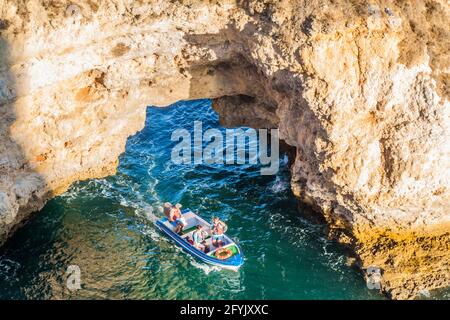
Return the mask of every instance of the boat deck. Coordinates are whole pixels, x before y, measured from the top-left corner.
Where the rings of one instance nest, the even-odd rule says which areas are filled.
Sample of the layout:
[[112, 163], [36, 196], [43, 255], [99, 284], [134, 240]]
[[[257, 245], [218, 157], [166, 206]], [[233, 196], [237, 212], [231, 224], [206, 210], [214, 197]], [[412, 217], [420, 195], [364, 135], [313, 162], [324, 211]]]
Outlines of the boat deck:
[[[211, 230], [210, 224], [206, 221], [195, 214], [191, 211], [183, 212], [182, 214], [186, 221], [187, 225], [184, 229], [181, 236], [184, 240], [192, 239], [193, 233], [195, 230], [197, 225], [202, 225], [204, 230], [208, 235], [205, 240], [207, 245], [209, 246], [210, 250], [207, 254], [210, 256], [213, 256], [216, 250], [220, 248], [214, 246], [212, 243]], [[235, 244], [230, 238], [225, 235], [223, 240], [224, 244], [221, 248], [227, 247], [231, 247]], [[168, 220], [164, 222], [164, 225], [170, 229], [170, 230], [175, 231], [175, 228]]]

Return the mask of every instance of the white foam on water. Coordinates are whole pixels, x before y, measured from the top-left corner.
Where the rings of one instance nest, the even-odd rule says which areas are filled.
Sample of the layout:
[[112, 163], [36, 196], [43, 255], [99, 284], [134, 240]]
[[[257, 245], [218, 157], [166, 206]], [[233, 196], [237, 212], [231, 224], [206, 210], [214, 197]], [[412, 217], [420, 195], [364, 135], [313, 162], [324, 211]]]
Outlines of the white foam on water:
[[289, 187], [290, 182], [286, 180], [279, 176], [278, 177], [277, 175], [275, 180], [270, 187], [270, 190], [274, 193], [280, 193], [286, 191]]
[[217, 266], [214, 266], [203, 263], [200, 263], [194, 260], [191, 260], [190, 258], [190, 264], [196, 268], [201, 270], [207, 275], [211, 272], [215, 271], [219, 271], [223, 269]]
[[152, 224], [161, 218], [156, 214], [158, 210], [157, 210], [152, 206], [145, 201], [143, 195], [136, 191], [136, 198], [138, 199], [133, 200], [129, 200], [121, 195], [121, 205], [133, 208], [136, 216], [142, 218], [146, 221], [150, 222], [150, 224], [146, 224], [146, 226], [142, 232], [156, 242], [161, 240], [160, 236]]
[[229, 272], [228, 276], [224, 278], [224, 281], [227, 285], [227, 291], [232, 293], [237, 294], [244, 292], [245, 292], [246, 288], [243, 284], [241, 280], [241, 273], [239, 272], [233, 272], [231, 276]]
[[[286, 191], [290, 186], [290, 182], [289, 175], [283, 174], [284, 170], [280, 170], [279, 170], [277, 174], [274, 182], [269, 187], [272, 192], [273, 193], [277, 194]], [[286, 153], [280, 161], [280, 167], [283, 169], [288, 166], [288, 158]]]
[[153, 209], [151, 206], [147, 205], [147, 206], [144, 210], [144, 215], [146, 219], [154, 223], [158, 220], [159, 220], [159, 217], [154, 214]]
[[17, 262], [8, 258], [2, 257], [0, 257], [0, 274], [9, 281], [11, 281], [16, 278], [18, 270], [20, 269], [21, 265]]
[[[137, 183], [132, 183], [123, 175], [117, 175], [117, 178], [114, 183], [111, 182], [106, 179], [96, 179], [88, 181], [87, 184], [82, 186], [76, 185], [69, 190], [69, 191], [62, 195], [67, 201], [77, 200], [80, 196], [90, 198], [99, 196], [109, 199], [113, 199], [118, 202], [121, 206], [134, 209], [135, 215], [149, 222], [148, 226], [144, 227], [143, 233], [156, 241], [160, 241], [160, 236], [153, 226], [153, 225], [159, 218], [157, 214], [158, 210], [148, 203], [145, 199], [145, 194], [140, 191], [140, 185]], [[155, 186], [160, 182], [156, 179], [152, 179], [148, 184], [148, 188], [146, 192], [159, 202], [159, 198], [155, 190]], [[117, 188], [123, 188], [128, 189], [127, 192], [123, 192]], [[91, 192], [92, 188], [96, 190], [96, 192]]]
[[147, 228], [143, 231], [141, 232], [145, 235], [148, 236], [153, 240], [159, 242], [161, 239], [161, 237], [159, 233], [153, 228], [149, 228], [151, 227]]
[[318, 253], [325, 259], [324, 263], [326, 267], [327, 266], [337, 273], [339, 274], [343, 274], [345, 270], [341, 267], [346, 264], [345, 263], [345, 256], [342, 255], [336, 252], [329, 251], [328, 248], [331, 244], [327, 239], [320, 237], [319, 240], [322, 244], [321, 249], [322, 247], [322, 252]]
[[283, 166], [287, 166], [289, 158], [288, 160], [288, 158], [287, 154], [284, 154], [284, 155], [280, 162], [280, 166], [285, 167]]

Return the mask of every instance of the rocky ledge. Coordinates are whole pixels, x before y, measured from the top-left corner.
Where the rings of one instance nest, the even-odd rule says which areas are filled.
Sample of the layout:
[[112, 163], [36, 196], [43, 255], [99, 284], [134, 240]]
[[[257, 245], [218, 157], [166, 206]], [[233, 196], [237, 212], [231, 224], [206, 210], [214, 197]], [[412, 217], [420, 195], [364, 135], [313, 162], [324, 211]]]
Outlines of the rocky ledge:
[[72, 1], [4, 0], [0, 8], [0, 243], [4, 241], [32, 213], [40, 209], [48, 199], [65, 191], [73, 181], [113, 174], [128, 137], [144, 127], [146, 105], [164, 106], [182, 99], [212, 98], [224, 125], [247, 125], [257, 127], [279, 127], [281, 139], [296, 150], [292, 168], [292, 190], [301, 201], [315, 208], [329, 225], [329, 236], [349, 247], [354, 254], [353, 262], [363, 270], [373, 266], [380, 268], [382, 275], [382, 291], [392, 298], [414, 298], [420, 291], [448, 286], [450, 282], [450, 184], [449, 25], [449, 6], [445, 0], [405, 1], [284, 0], [278, 1], [181, 1], [76, 0]]

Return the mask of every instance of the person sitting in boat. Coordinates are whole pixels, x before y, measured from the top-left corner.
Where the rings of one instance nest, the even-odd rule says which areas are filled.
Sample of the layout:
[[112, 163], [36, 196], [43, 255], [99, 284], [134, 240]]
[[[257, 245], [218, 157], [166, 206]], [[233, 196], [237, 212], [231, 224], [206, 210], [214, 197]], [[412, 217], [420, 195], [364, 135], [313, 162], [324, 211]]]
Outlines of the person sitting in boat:
[[205, 238], [207, 237], [207, 232], [203, 230], [203, 226], [201, 225], [197, 225], [195, 230], [192, 235], [193, 239], [193, 245], [198, 249], [206, 253], [210, 252], [209, 251], [209, 247], [207, 246]]
[[181, 234], [183, 230], [187, 225], [187, 223], [185, 219], [182, 215], [180, 210], [181, 206], [180, 204], [176, 204], [170, 209], [169, 218], [169, 220], [174, 227], [175, 227], [175, 231], [176, 233]]
[[219, 247], [223, 246], [224, 237], [224, 233], [225, 233], [227, 227], [226, 224], [217, 217], [213, 217], [213, 223], [211, 227], [212, 241], [212, 242], [215, 247]]
[[165, 202], [163, 205], [163, 212], [165, 216], [169, 219], [170, 219], [170, 212], [173, 206], [170, 202]]

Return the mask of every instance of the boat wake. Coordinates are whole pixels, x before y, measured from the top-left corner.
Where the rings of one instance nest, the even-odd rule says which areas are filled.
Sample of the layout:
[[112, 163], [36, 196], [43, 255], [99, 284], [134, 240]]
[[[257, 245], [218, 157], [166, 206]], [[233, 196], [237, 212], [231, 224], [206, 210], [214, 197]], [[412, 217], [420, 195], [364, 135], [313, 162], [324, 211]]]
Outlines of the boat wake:
[[149, 207], [144, 211], [145, 216], [147, 219], [148, 220], [154, 223], [155, 222], [159, 219], [153, 212], [153, 208], [151, 206], [147, 206]]
[[194, 260], [192, 260], [191, 259], [190, 264], [196, 268], [201, 270], [207, 275], [212, 272], [216, 271], [220, 271], [223, 269], [217, 266], [214, 266], [202, 263], [200, 263]]

